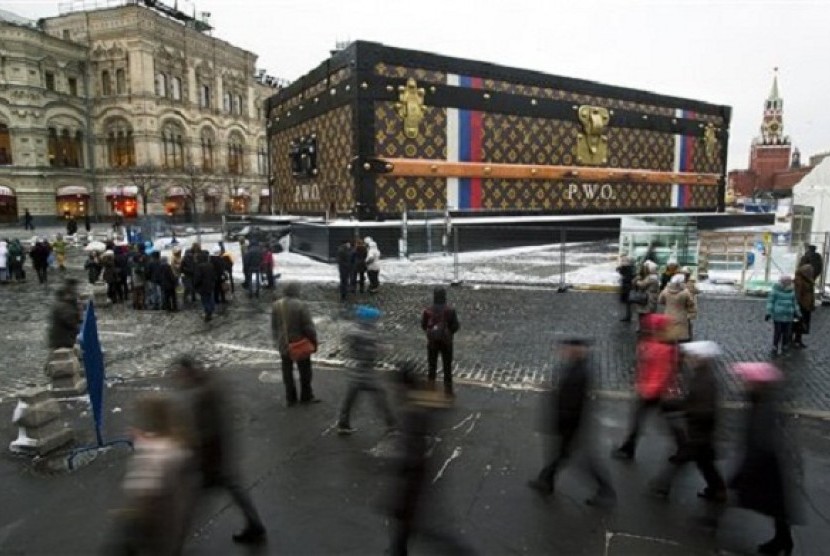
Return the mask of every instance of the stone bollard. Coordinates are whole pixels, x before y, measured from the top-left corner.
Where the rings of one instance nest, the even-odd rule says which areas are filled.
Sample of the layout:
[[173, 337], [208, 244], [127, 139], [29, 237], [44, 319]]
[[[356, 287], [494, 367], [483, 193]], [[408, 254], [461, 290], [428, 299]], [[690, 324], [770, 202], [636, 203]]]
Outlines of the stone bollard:
[[72, 431], [61, 419], [61, 410], [57, 401], [51, 398], [49, 389], [31, 389], [26, 390], [19, 394], [18, 403], [13, 413], [12, 421], [18, 428], [18, 438], [10, 443], [10, 450], [15, 453], [37, 456], [42, 456], [72, 441], [74, 436]]
[[46, 366], [46, 373], [51, 381], [51, 390], [53, 397], [60, 398], [81, 396], [87, 391], [87, 383], [82, 374], [80, 362], [74, 349], [66, 348], [54, 350]]

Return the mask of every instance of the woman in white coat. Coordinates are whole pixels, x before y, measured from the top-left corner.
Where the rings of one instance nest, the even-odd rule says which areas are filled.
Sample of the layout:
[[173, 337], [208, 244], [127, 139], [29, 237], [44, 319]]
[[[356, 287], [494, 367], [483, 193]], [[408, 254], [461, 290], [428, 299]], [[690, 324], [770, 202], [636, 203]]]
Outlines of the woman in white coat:
[[364, 239], [367, 249], [366, 267], [369, 281], [368, 293], [376, 293], [379, 288], [379, 278], [381, 254], [376, 243], [371, 237], [368, 236]]

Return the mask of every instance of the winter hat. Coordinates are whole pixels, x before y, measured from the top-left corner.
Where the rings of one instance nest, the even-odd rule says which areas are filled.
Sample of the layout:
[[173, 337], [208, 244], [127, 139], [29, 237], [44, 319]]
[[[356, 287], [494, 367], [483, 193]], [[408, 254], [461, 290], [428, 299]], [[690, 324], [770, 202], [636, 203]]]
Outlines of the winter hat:
[[782, 381], [783, 376], [780, 370], [770, 363], [764, 362], [741, 362], [734, 364], [731, 368], [732, 372], [747, 383], [770, 383]]
[[681, 273], [677, 273], [672, 276], [670, 280], [671, 285], [672, 284], [681, 284], [685, 283], [685, 276]]
[[379, 319], [381, 315], [381, 311], [374, 307], [367, 305], [361, 305], [356, 307], [355, 312], [355, 316], [358, 321], [365, 322], [375, 322]]
[[712, 341], [695, 341], [681, 344], [681, 350], [684, 354], [700, 358], [712, 359], [720, 356], [722, 352], [718, 344]]
[[788, 275], [781, 275], [779, 279], [779, 283], [783, 285], [787, 285], [792, 284], [793, 280], [792, 276]]
[[654, 273], [657, 271], [658, 265], [654, 262], [649, 260], [644, 263], [644, 267], [648, 273]]

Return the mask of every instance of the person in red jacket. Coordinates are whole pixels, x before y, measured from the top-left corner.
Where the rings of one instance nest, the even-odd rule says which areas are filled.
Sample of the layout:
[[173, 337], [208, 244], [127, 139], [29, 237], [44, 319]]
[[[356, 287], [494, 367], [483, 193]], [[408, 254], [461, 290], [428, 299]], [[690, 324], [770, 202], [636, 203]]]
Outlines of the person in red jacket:
[[642, 326], [642, 335], [637, 344], [636, 385], [637, 400], [629, 434], [623, 444], [612, 453], [615, 458], [629, 460], [634, 458], [641, 422], [647, 413], [662, 406], [662, 402], [676, 386], [678, 356], [676, 344], [669, 338], [669, 328], [673, 320], [665, 314], [650, 314], [643, 317]]

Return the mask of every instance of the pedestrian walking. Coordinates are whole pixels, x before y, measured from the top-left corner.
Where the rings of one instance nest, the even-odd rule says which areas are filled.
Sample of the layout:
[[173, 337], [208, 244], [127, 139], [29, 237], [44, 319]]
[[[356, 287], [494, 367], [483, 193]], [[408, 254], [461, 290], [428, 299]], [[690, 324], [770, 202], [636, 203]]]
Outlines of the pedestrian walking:
[[77, 221], [74, 216], [70, 215], [66, 223], [66, 228], [67, 236], [73, 236], [77, 233], [78, 227]]
[[84, 224], [85, 230], [88, 235], [90, 231], [91, 233], [91, 222], [89, 214], [84, 214]]
[[160, 252], [154, 250], [151, 245], [151, 250], [148, 255], [148, 261], [146, 265], [145, 283], [146, 287], [145, 304], [147, 309], [156, 310], [160, 310], [162, 302], [161, 289], [160, 285], [161, 279], [161, 257]]
[[178, 312], [177, 296], [176, 292], [177, 280], [175, 273], [167, 257], [161, 257], [160, 262], [160, 285], [162, 292], [162, 309], [171, 312]]
[[381, 313], [377, 308], [363, 305], [356, 308], [354, 316], [355, 321], [348, 329], [344, 337], [349, 377], [346, 395], [340, 410], [337, 426], [338, 434], [344, 435], [356, 432], [351, 426], [350, 414], [357, 397], [362, 391], [371, 395], [378, 410], [384, 420], [388, 432], [395, 429], [395, 419], [387, 401], [386, 393], [376, 374], [375, 365], [380, 349], [377, 326]]
[[25, 281], [25, 273], [24, 269], [25, 257], [25, 252], [23, 247], [18, 239], [12, 239], [8, 245], [8, 265], [11, 278], [17, 283]]
[[758, 553], [769, 555], [790, 555], [794, 547], [791, 526], [802, 522], [802, 515], [794, 497], [794, 474], [800, 472], [797, 451], [791, 436], [785, 437], [779, 413], [775, 403], [777, 386], [783, 378], [779, 370], [770, 363], [762, 362], [733, 364], [732, 370], [743, 381], [749, 406], [745, 429], [742, 461], [728, 486], [735, 490], [737, 506], [757, 512], [773, 519], [775, 533], [772, 539], [758, 546]]
[[225, 261], [221, 256], [219, 247], [214, 247], [211, 252], [209, 259], [210, 262], [213, 267], [214, 274], [216, 278], [214, 289], [214, 300], [217, 305], [226, 303], [225, 290], [226, 274], [226, 265]]
[[767, 297], [765, 321], [773, 320], [774, 327], [772, 356], [776, 356], [789, 350], [791, 339], [793, 321], [802, 317], [795, 295], [792, 276], [786, 275], [780, 277], [778, 283], [774, 284]]
[[52, 250], [48, 242], [42, 238], [37, 238], [36, 242], [31, 251], [30, 252], [30, 256], [32, 260], [33, 267], [37, 274], [40, 285], [43, 285], [47, 284], [48, 278], [48, 272], [49, 260]]
[[[589, 341], [579, 338], [571, 338], [562, 341], [559, 346], [561, 366], [554, 376], [558, 383], [556, 388], [544, 398], [542, 412], [546, 417], [544, 424], [544, 432], [556, 438], [549, 448], [551, 457], [536, 479], [529, 482], [528, 486], [545, 495], [553, 495], [555, 478], [559, 468], [571, 458], [580, 440], [584, 441], [586, 435], [582, 434], [585, 421], [589, 419], [589, 397], [593, 372], [590, 365]], [[616, 494], [611, 484], [610, 476], [588, 446], [587, 451], [587, 470], [597, 483], [598, 488], [594, 495], [585, 501], [588, 505], [610, 507], [616, 505]]]
[[147, 285], [147, 258], [145, 254], [145, 249], [144, 245], [138, 245], [138, 250], [133, 256], [131, 266], [133, 290], [132, 291], [132, 307], [137, 310], [142, 310], [146, 308], [145, 300], [145, 296]]
[[653, 494], [662, 497], [668, 497], [674, 479], [680, 470], [688, 463], [695, 463], [707, 486], [697, 494], [700, 498], [721, 503], [726, 501], [727, 496], [725, 483], [715, 464], [716, 459], [715, 436], [717, 425], [717, 415], [720, 399], [715, 371], [716, 358], [722, 354], [718, 345], [710, 341], [687, 342], [681, 346], [685, 361], [690, 373], [685, 396], [672, 404], [671, 410], [682, 414], [685, 426], [685, 432], [677, 453], [671, 458], [668, 465], [651, 484], [650, 488]]
[[84, 269], [86, 270], [89, 284], [95, 284], [98, 280], [102, 271], [102, 267], [96, 252], [90, 252], [84, 264]]
[[62, 348], [72, 349], [76, 343], [82, 319], [78, 301], [77, 281], [68, 277], [56, 292], [56, 297], [51, 311], [48, 332], [48, 346], [51, 351]]
[[52, 244], [52, 249], [55, 256], [55, 261], [60, 272], [62, 273], [66, 271], [66, 266], [65, 268], [67, 244], [62, 235], [63, 234], [58, 233], [55, 240]]
[[436, 287], [433, 292], [433, 304], [422, 312], [421, 327], [425, 332], [427, 343], [428, 375], [429, 382], [434, 388], [437, 372], [437, 361], [440, 354], [442, 364], [444, 388], [445, 395], [453, 396], [452, 372], [453, 352], [453, 340], [460, 327], [456, 310], [447, 303], [446, 290], [442, 287]]
[[352, 260], [352, 266], [353, 272], [351, 284], [351, 289], [352, 293], [364, 293], [365, 288], [366, 274], [367, 268], [366, 263], [368, 255], [368, 249], [363, 240], [357, 238], [354, 245]]
[[257, 543], [265, 540], [266, 530], [251, 498], [242, 485], [241, 475], [237, 467], [238, 456], [235, 450], [233, 434], [233, 413], [231, 409], [227, 386], [222, 383], [216, 373], [210, 372], [195, 358], [188, 356], [180, 356], [173, 362], [174, 378], [186, 399], [190, 424], [188, 437], [194, 453], [203, 488], [226, 490], [245, 517], [245, 527], [231, 537], [237, 543]]
[[623, 322], [630, 322], [632, 310], [631, 307], [630, 294], [633, 287], [633, 283], [635, 276], [635, 269], [633, 261], [628, 256], [623, 256], [616, 270], [620, 277], [620, 302], [623, 306], [624, 310], [624, 314], [620, 321]]
[[318, 349], [318, 339], [316, 329], [307, 306], [300, 298], [301, 287], [296, 283], [287, 283], [284, 288], [284, 295], [273, 304], [271, 318], [272, 337], [280, 353], [282, 375], [285, 388], [286, 402], [289, 407], [296, 405], [298, 399], [293, 370], [295, 362], [299, 373], [300, 385], [299, 403], [307, 404], [321, 401], [314, 396], [312, 386], [312, 367], [311, 354]]
[[34, 231], [35, 229], [33, 222], [33, 217], [30, 212], [28, 208], [24, 210], [24, 230], [30, 230]]
[[200, 297], [204, 311], [204, 321], [209, 322], [212, 320], [215, 309], [215, 285], [217, 280], [213, 266], [206, 251], [200, 251], [197, 256], [197, 262], [194, 274], [194, 288]]
[[195, 303], [196, 299], [196, 292], [194, 286], [194, 276], [197, 263], [197, 256], [201, 251], [201, 247], [199, 243], [194, 243], [191, 248], [186, 250], [182, 258], [181, 269], [182, 283], [184, 291], [183, 302], [186, 306], [189, 303]]
[[815, 307], [815, 282], [813, 274], [814, 270], [807, 260], [803, 259], [795, 274], [794, 283], [794, 290], [796, 299], [801, 316], [800, 320], [793, 324], [793, 346], [802, 349], [807, 347], [803, 342], [803, 335], [810, 333], [811, 317], [813, 311]]
[[131, 429], [133, 441], [133, 454], [128, 463], [123, 485], [126, 506], [118, 514], [117, 535], [106, 552], [136, 555], [176, 555], [181, 553], [185, 539], [196, 485], [190, 472], [192, 456], [181, 433], [181, 419], [177, 416], [174, 402], [170, 397], [158, 392], [142, 396], [136, 404], [137, 424]]
[[630, 460], [634, 459], [641, 425], [644, 418], [649, 412], [665, 410], [663, 404], [676, 387], [677, 371], [677, 348], [670, 336], [671, 317], [660, 314], [649, 314], [641, 320], [641, 335], [637, 345], [637, 359], [636, 363], [635, 388], [637, 396], [629, 432], [623, 444], [613, 452], [613, 456], [618, 459]]
[[351, 278], [353, 272], [352, 265], [352, 246], [350, 240], [345, 240], [338, 248], [336, 257], [338, 267], [340, 291], [340, 302], [346, 302]]
[[665, 306], [665, 314], [672, 319], [669, 336], [678, 342], [688, 342], [692, 339], [691, 334], [690, 321], [697, 316], [697, 308], [692, 295], [685, 287], [685, 275], [676, 272], [672, 277], [669, 283], [659, 296], [658, 303]]
[[258, 241], [251, 241], [243, 260], [244, 266], [243, 270], [245, 275], [245, 288], [247, 288], [249, 300], [255, 296], [259, 297], [261, 282], [261, 266], [263, 255], [263, 251]]
[[120, 287], [125, 301], [130, 291], [129, 283], [130, 284], [132, 278], [132, 274], [130, 266], [131, 261], [129, 256], [128, 247], [124, 245], [120, 245], [114, 247], [115, 259], [115, 265], [118, 271], [118, 275], [120, 280]]
[[657, 274], [658, 267], [656, 263], [652, 261], [645, 261], [639, 275], [633, 282], [633, 289], [629, 296], [629, 298], [634, 305], [635, 311], [638, 315], [639, 327], [642, 328], [642, 321], [645, 316], [656, 312], [660, 290], [660, 280]]
[[379, 281], [381, 253], [375, 241], [370, 237], [366, 237], [365, 240], [367, 248], [366, 266], [369, 283], [368, 293], [376, 293], [379, 289]]

